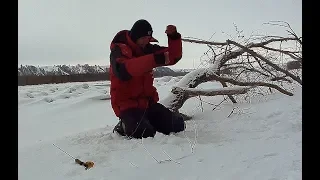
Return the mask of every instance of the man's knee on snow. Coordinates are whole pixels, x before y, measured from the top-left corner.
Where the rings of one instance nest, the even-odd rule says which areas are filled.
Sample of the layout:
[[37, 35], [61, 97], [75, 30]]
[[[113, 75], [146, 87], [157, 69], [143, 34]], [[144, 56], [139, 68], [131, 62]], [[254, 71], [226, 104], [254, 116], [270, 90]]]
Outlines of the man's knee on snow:
[[149, 120], [152, 125], [157, 131], [162, 133], [168, 135], [171, 133], [175, 133], [183, 131], [185, 129], [185, 125], [183, 117], [179, 113], [173, 112], [161, 104], [160, 103], [156, 103], [151, 106], [148, 110], [147, 116]]
[[148, 120], [144, 120], [139, 124], [134, 125], [136, 126], [126, 127], [125, 128], [126, 134], [128, 137], [137, 138], [141, 138], [154, 137], [156, 133], [156, 132], [152, 126], [146, 121]]
[[156, 132], [144, 115], [145, 115], [144, 111], [139, 109], [130, 109], [122, 113], [121, 118], [123, 124], [122, 125], [126, 136], [133, 138], [140, 138], [145, 137], [143, 138], [150, 137], [154, 137], [154, 136]]
[[158, 131], [166, 135], [168, 135], [171, 133], [177, 133], [182, 131], [185, 130], [186, 126], [183, 117], [174, 113], [172, 113], [171, 116], [165, 118], [168, 118], [166, 119], [161, 119], [157, 121], [157, 126], [156, 126]]
[[173, 132], [177, 133], [178, 132], [184, 131], [186, 129], [186, 125], [184, 120], [182, 116], [178, 113], [174, 113], [173, 130]]

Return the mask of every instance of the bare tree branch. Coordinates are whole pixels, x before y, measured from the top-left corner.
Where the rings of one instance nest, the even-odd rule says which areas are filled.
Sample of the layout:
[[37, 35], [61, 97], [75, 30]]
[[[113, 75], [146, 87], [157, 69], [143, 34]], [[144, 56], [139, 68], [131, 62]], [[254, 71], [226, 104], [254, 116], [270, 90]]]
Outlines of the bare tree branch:
[[206, 90], [191, 88], [173, 87], [171, 92], [174, 94], [182, 94], [180, 93], [186, 94], [190, 99], [190, 97], [201, 96], [207, 96], [226, 95], [243, 94], [247, 92], [248, 92], [249, 89], [256, 87], [257, 86], [249, 86], [245, 87], [231, 87], [227, 88], [211, 89], [204, 89]]
[[202, 40], [194, 40], [190, 39], [182, 38], [182, 41], [186, 42], [195, 43], [201, 44], [214, 45], [227, 45], [227, 43], [225, 42], [213, 42]]
[[280, 92], [289, 96], [293, 96], [293, 93], [290, 92], [274, 84], [262, 82], [245, 82], [237, 81], [233, 79], [219, 76], [215, 74], [211, 74], [210, 78], [213, 80], [222, 81], [224, 81], [230, 83], [234, 85], [243, 86], [263, 86], [272, 88], [278, 90]]
[[231, 67], [227, 67], [222, 70], [237, 69], [242, 69], [252, 72], [256, 72], [264, 76], [269, 77], [269, 75], [263, 72], [262, 72], [259, 70], [255, 68], [250, 68], [243, 66], [229, 66]]
[[[229, 98], [233, 103], [237, 103], [233, 96], [231, 95], [227, 95]], [[226, 83], [227, 82], [221, 81], [219, 82], [221, 83], [223, 87], [228, 87]]]
[[272, 67], [277, 70], [281, 72], [282, 72], [296, 81], [300, 84], [302, 84], [302, 80], [298, 77], [294, 75], [288, 71], [285, 70], [281, 68], [275, 64], [268, 60], [266, 58], [250, 49], [233, 41], [229, 40], [226, 40], [231, 44], [233, 44], [241, 48], [245, 51], [259, 58]]
[[[208, 41], [195, 38], [182, 38], [182, 41], [191, 43], [204, 44], [208, 46], [208, 49], [201, 58], [201, 64], [207, 66], [193, 71], [184, 76], [166, 98], [162, 99], [160, 102], [173, 111], [177, 112], [188, 98], [196, 96], [206, 96], [227, 95], [233, 103], [237, 102], [234, 97], [238, 98], [245, 96], [245, 101], [255, 94], [263, 94], [273, 93], [272, 88], [286, 95], [293, 96], [293, 93], [287, 90], [287, 86], [296, 82], [302, 85], [302, 76], [301, 72], [302, 62], [302, 38], [297, 36], [288, 23], [277, 21], [273, 21], [268, 24], [287, 28], [288, 37], [283, 37], [275, 35], [269, 35], [255, 36], [251, 34], [249, 38], [244, 37], [241, 30], [234, 24], [236, 32], [236, 36], [229, 36], [232, 38], [224, 42]], [[219, 81], [224, 88], [220, 89], [203, 90], [195, 89], [199, 84], [211, 81]], [[228, 88], [233, 88], [234, 84], [235, 86], [258, 87], [253, 90], [240, 93], [233, 97], [234, 94], [228, 94]], [[226, 86], [229, 82], [229, 87]], [[222, 89], [222, 92], [217, 91]]]
[[302, 53], [298, 51], [287, 51], [273, 48], [265, 46], [262, 46], [262, 48], [267, 49], [273, 51], [281, 52], [282, 53], [287, 55], [296, 60], [301, 61], [302, 61], [302, 58], [301, 57], [297, 57], [297, 56], [293, 54], [295, 53]]
[[171, 92], [174, 94], [179, 96], [180, 97], [178, 102], [174, 105], [176, 106], [170, 108], [171, 110], [175, 112], [179, 109], [181, 108], [185, 101], [192, 97], [199, 96], [209, 96], [226, 95], [243, 94], [247, 92], [247, 91], [255, 86], [251, 87], [240, 87], [234, 88], [236, 87], [228, 88], [212, 89], [204, 90], [191, 88], [173, 87]]

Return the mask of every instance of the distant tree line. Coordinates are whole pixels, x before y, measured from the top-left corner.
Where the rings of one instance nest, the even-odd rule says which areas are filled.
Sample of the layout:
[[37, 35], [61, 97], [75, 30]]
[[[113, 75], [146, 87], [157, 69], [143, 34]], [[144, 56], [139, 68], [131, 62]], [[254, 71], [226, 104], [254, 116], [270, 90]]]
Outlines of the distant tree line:
[[[109, 69], [105, 66], [99, 66], [97, 65], [91, 66], [87, 64], [83, 65], [79, 65], [73, 66], [61, 65], [41, 67], [38, 67], [30, 65], [20, 66], [18, 69], [18, 86], [30, 85], [47, 84], [51, 84], [73, 82], [82, 82], [99, 81], [110, 80], [109, 75]], [[174, 71], [167, 67], [159, 67], [154, 70], [154, 77], [173, 76], [182, 76], [186, 75], [189, 71], [176, 70]], [[297, 61], [289, 61], [286, 68], [287, 70], [297, 69], [301, 68], [301, 62]], [[222, 74], [232, 74], [232, 70], [229, 68], [224, 69], [220, 69]]]
[[[68, 66], [64, 65], [48, 66], [42, 67], [38, 67], [30, 65], [20, 66], [18, 69], [18, 86], [30, 85], [47, 84], [51, 84], [73, 82], [80, 82], [99, 81], [110, 80], [109, 75], [109, 68], [97, 65], [93, 66], [86, 64], [84, 65]], [[167, 67], [159, 67], [154, 69], [154, 77], [173, 76], [184, 76], [188, 72], [178, 71], [174, 71]]]

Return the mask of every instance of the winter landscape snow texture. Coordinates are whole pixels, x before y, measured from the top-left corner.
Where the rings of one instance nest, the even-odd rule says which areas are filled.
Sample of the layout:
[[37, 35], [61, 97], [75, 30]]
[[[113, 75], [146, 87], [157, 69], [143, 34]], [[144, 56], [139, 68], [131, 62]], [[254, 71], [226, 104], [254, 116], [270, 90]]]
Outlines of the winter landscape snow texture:
[[[296, 87], [294, 96], [290, 97], [276, 92], [268, 96], [253, 97], [250, 103], [243, 103], [233, 104], [229, 101], [223, 103], [212, 111], [213, 105], [203, 103], [197, 98], [190, 98], [181, 109], [183, 113], [194, 116], [193, 120], [187, 122], [187, 128], [185, 132], [167, 136], [158, 133], [155, 137], [141, 140], [127, 140], [112, 133], [112, 128], [119, 121], [114, 115], [108, 99], [109, 85], [108, 81], [56, 84], [52, 84], [18, 87], [18, 99], [19, 156], [18, 171], [20, 180], [116, 180], [130, 180], [134, 179], [145, 180], [212, 180], [283, 180], [287, 179], [294, 180], [302, 179], [302, 108], [301, 87]], [[155, 79], [155, 84], [162, 99], [166, 97], [171, 87], [179, 81], [179, 77], [163, 77]], [[73, 159], [54, 146], [55, 145], [70, 154], [70, 155], [83, 161], [93, 161], [96, 166], [87, 170], [75, 163]], [[224, 96], [215, 97], [201, 97], [202, 100], [214, 104], [219, 104]], [[202, 84], [198, 88], [221, 88], [219, 83], [210, 82]]]

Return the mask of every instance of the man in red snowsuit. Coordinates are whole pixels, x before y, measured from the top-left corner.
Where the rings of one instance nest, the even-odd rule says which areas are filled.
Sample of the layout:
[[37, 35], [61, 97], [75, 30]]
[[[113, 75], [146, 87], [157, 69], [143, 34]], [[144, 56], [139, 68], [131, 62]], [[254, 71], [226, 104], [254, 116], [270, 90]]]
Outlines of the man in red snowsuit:
[[111, 43], [110, 48], [110, 73], [111, 85], [110, 89], [111, 99], [111, 104], [115, 114], [120, 120], [114, 129], [119, 134], [131, 138], [154, 137], [157, 131], [167, 135], [174, 132], [174, 133], [182, 131], [186, 128], [183, 118], [178, 114], [173, 112], [158, 102], [159, 98], [157, 90], [153, 85], [153, 69], [157, 67], [175, 65], [182, 57], [182, 45], [181, 36], [174, 25], [168, 25], [165, 32], [168, 38], [168, 48], [154, 44], [150, 44], [150, 42], [159, 42], [152, 35], [153, 31], [149, 22], [142, 19], [135, 22], [130, 30], [123, 30], [117, 33]]

